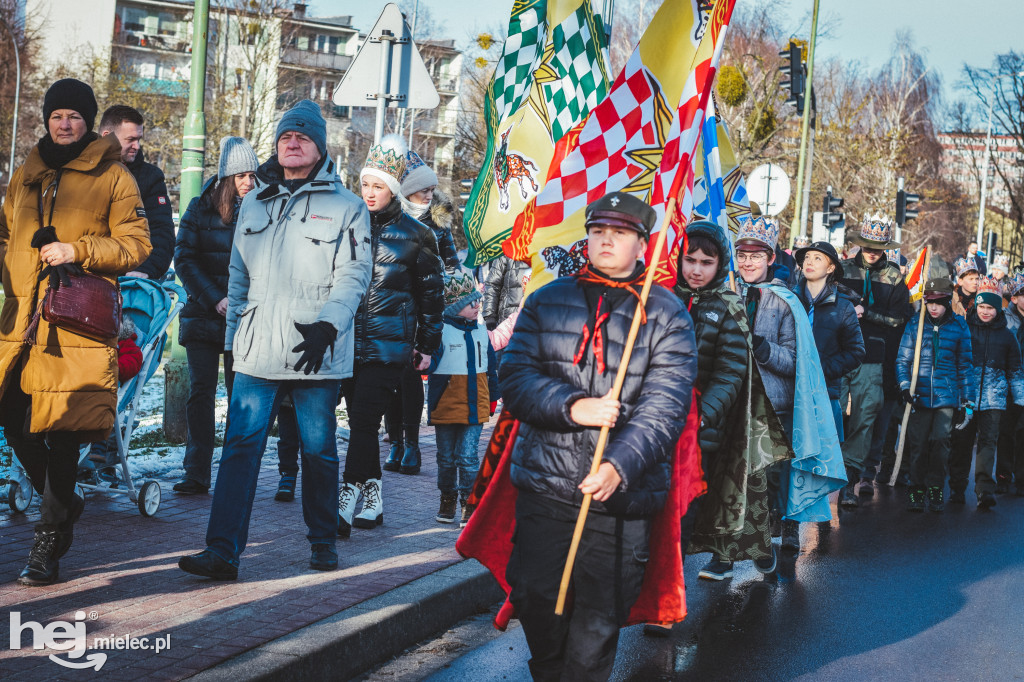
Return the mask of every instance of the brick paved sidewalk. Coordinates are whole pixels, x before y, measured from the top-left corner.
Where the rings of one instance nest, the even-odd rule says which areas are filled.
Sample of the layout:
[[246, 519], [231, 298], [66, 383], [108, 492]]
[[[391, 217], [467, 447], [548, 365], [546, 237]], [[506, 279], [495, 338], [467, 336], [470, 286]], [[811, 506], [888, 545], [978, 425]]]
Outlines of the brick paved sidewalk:
[[[340, 570], [324, 573], [308, 569], [309, 551], [300, 505], [301, 483], [294, 503], [274, 502], [278, 473], [265, 459], [251, 519], [248, 547], [242, 556], [238, 582], [214, 582], [184, 574], [177, 567], [178, 556], [202, 550], [212, 495], [184, 496], [171, 493], [172, 480], [160, 480], [164, 499], [156, 516], [144, 519], [127, 496], [87, 494], [85, 512], [75, 528], [75, 544], [60, 563], [61, 581], [51, 587], [22, 587], [15, 582], [30, 549], [39, 507], [16, 515], [0, 503], [0, 679], [7, 681], [81, 679], [83, 675], [102, 680], [178, 680], [461, 560], [453, 548], [459, 527], [435, 522], [438, 500], [433, 429], [424, 426], [420, 439], [425, 461], [419, 476], [383, 472], [384, 525], [374, 530], [353, 529], [351, 540], [339, 542]], [[19, 611], [21, 622], [75, 621], [76, 611], [85, 611], [89, 646], [95, 637], [156, 637], [170, 634], [170, 648], [164, 652], [107, 650], [108, 659], [99, 672], [80, 673], [48, 660], [49, 651], [32, 650], [32, 630], [23, 631], [21, 651], [9, 650], [10, 611]], [[488, 425], [481, 440], [481, 454], [491, 432]]]

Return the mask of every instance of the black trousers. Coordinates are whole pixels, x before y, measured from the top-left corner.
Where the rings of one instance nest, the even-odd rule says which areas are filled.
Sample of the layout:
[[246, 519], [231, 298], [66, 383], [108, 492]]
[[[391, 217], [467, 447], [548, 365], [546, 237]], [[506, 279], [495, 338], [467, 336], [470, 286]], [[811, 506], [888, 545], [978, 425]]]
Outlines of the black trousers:
[[977, 454], [975, 462], [975, 493], [979, 495], [985, 492], [994, 493], [995, 489], [994, 473], [1000, 421], [1003, 410], [992, 410], [977, 411], [970, 423], [962, 430], [953, 429], [952, 440], [949, 462], [949, 489], [964, 492], [967, 487], [977, 439]]
[[949, 456], [954, 408], [933, 408], [915, 407], [909, 419], [904, 455], [909, 457], [909, 469], [912, 486], [921, 488], [930, 487], [945, 487]]
[[277, 417], [279, 439], [278, 445], [279, 472], [281, 476], [288, 475], [297, 476], [299, 471], [299, 461], [300, 439], [295, 409], [290, 399], [282, 402], [278, 411]]
[[402, 444], [407, 438], [412, 445], [418, 444], [418, 434], [424, 406], [424, 390], [421, 372], [410, 366], [403, 370], [399, 386], [385, 413], [385, 423], [391, 443], [396, 444]]
[[1024, 412], [1021, 407], [1011, 403], [1007, 408], [1000, 422], [1000, 430], [998, 444], [997, 471], [997, 479], [1008, 483], [1014, 481], [1024, 486], [1024, 436], [1022, 432]]
[[211, 485], [211, 468], [215, 437], [216, 418], [215, 414], [216, 392], [219, 381], [220, 360], [223, 353], [225, 381], [229, 402], [233, 382], [232, 353], [223, 351], [219, 344], [192, 342], [185, 348], [190, 375], [190, 391], [186, 406], [186, 419], [188, 438], [183, 463], [185, 477], [207, 487]]
[[510, 600], [521, 623], [531, 652], [530, 669], [534, 680], [607, 680], [613, 668], [619, 632], [640, 592], [648, 555], [650, 519], [629, 519], [593, 513], [589, 514], [576, 557], [565, 613], [561, 617], [554, 614], [561, 578], [579, 508], [521, 490], [517, 498], [514, 546], [506, 572], [511, 589]]
[[345, 398], [349, 422], [350, 434], [343, 477], [344, 483], [364, 483], [368, 480], [382, 478], [378, 433], [382, 418], [400, 382], [403, 369], [400, 365], [373, 363], [355, 365], [353, 377], [342, 381], [342, 392]]
[[35, 529], [46, 531], [58, 530], [60, 525], [66, 521], [74, 499], [78, 458], [78, 440], [73, 432], [50, 432], [43, 434], [32, 434], [27, 431], [32, 398], [22, 391], [20, 385], [21, 367], [13, 371], [0, 402], [0, 422], [7, 440], [32, 483], [34, 489], [42, 497], [40, 508], [41, 518]]

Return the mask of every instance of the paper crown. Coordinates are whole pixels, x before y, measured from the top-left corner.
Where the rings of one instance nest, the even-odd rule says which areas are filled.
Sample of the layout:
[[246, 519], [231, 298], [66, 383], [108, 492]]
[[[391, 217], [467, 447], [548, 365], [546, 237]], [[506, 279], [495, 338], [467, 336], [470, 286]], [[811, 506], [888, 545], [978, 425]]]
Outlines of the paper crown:
[[900, 248], [893, 248], [885, 251], [886, 259], [898, 265], [899, 265], [900, 255]]
[[794, 239], [793, 246], [794, 249], [802, 248], [810, 245], [811, 241], [809, 237], [805, 236], [798, 236]]
[[1009, 277], [1006, 286], [1007, 291], [1011, 296], [1015, 296], [1023, 290], [1024, 290], [1024, 273], [1018, 272]]
[[860, 227], [858, 238], [854, 243], [871, 248], [898, 248], [899, 244], [894, 242], [894, 222], [889, 218], [877, 214], [865, 217]]
[[[378, 144], [371, 146], [363, 168], [378, 170], [400, 181], [406, 172], [407, 168], [405, 143], [398, 136], [388, 135]], [[393, 138], [398, 137], [397, 141]]]
[[979, 295], [987, 293], [992, 294], [1002, 295], [1002, 287], [999, 281], [990, 275], [980, 276], [977, 293]]
[[972, 257], [963, 257], [956, 260], [954, 264], [955, 275], [957, 279], [965, 275], [970, 272], [978, 272], [978, 268], [974, 258]]
[[779, 225], [774, 219], [759, 216], [755, 218], [747, 217], [742, 219], [736, 241], [736, 246], [749, 245], [762, 246], [770, 251], [774, 251], [778, 240], [779, 232]]
[[467, 270], [458, 270], [444, 276], [444, 299], [445, 307], [452, 305], [473, 294], [477, 293], [476, 283], [472, 273]]
[[1005, 274], [1009, 272], [1009, 257], [1003, 254], [995, 256], [990, 270], [997, 270], [1001, 271]]

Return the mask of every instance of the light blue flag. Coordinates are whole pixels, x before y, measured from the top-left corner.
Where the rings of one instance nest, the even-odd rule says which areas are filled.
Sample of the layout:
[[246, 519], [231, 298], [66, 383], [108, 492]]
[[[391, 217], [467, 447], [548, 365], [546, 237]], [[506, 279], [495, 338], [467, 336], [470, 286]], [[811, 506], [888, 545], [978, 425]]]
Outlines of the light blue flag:
[[[704, 175], [703, 179], [706, 198], [705, 215], [713, 222], [717, 223], [728, 237], [730, 245], [730, 270], [735, 272], [735, 261], [732, 234], [730, 230], [723, 179], [721, 155], [718, 138], [718, 121], [715, 108], [714, 96], [709, 101], [702, 129], [702, 142]], [[746, 197], [745, 186], [742, 195]]]
[[827, 496], [847, 484], [845, 467], [832, 409], [810, 322], [796, 294], [781, 286], [763, 283], [754, 286], [768, 289], [782, 298], [790, 306], [795, 322], [797, 344], [792, 443], [794, 457], [788, 464], [788, 489], [785, 519], [802, 522], [830, 521], [832, 517]]

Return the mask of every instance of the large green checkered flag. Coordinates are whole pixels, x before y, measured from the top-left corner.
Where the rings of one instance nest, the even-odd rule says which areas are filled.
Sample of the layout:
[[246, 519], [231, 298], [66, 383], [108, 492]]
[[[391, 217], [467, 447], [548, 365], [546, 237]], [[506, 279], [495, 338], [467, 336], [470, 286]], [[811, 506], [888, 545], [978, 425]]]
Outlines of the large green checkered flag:
[[488, 146], [485, 160], [466, 206], [464, 226], [469, 243], [468, 265], [482, 264], [500, 255], [502, 242], [509, 236], [516, 217], [541, 187], [559, 140], [582, 121], [608, 93], [607, 52], [603, 22], [592, 10], [591, 0], [516, 0], [513, 6], [507, 39], [487, 92], [484, 116], [488, 130]]

